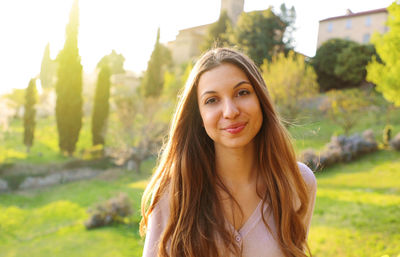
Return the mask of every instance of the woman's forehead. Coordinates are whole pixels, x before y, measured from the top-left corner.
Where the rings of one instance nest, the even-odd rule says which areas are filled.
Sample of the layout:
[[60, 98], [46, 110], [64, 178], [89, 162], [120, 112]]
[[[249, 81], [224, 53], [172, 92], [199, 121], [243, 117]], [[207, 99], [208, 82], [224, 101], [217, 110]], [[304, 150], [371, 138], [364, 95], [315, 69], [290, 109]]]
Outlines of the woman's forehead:
[[216, 67], [205, 72], [199, 77], [198, 83], [198, 91], [204, 90], [204, 89], [212, 87], [231, 86], [235, 86], [237, 82], [244, 81], [249, 81], [248, 77], [244, 71], [237, 66], [233, 64], [228, 63], [224, 63]]

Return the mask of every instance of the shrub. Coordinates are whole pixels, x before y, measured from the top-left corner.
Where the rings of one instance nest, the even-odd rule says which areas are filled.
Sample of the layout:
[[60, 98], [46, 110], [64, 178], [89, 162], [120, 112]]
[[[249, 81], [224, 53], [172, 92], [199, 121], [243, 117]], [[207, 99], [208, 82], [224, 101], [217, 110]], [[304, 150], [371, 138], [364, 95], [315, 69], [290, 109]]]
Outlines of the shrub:
[[398, 133], [390, 142], [391, 147], [396, 150], [400, 151], [400, 133]]
[[299, 159], [311, 169], [314, 170], [314, 171], [319, 169], [320, 165], [320, 158], [315, 152], [313, 149], [307, 149], [303, 151], [300, 156]]
[[372, 130], [366, 130], [361, 137], [358, 133], [348, 137], [342, 135], [340, 136], [333, 136], [330, 141], [325, 147], [325, 148], [319, 155], [312, 150], [313, 149], [308, 149], [301, 153], [300, 160], [312, 169], [317, 170], [327, 167], [340, 162], [348, 162], [353, 160], [362, 155], [376, 151], [378, 148], [377, 142], [375, 140]]
[[99, 204], [93, 209], [89, 209], [88, 212], [92, 214], [90, 218], [85, 223], [86, 228], [89, 229], [110, 225], [114, 223], [124, 223], [126, 219], [132, 214], [132, 205], [128, 196], [124, 193], [120, 193], [117, 197], [112, 198], [103, 203]]

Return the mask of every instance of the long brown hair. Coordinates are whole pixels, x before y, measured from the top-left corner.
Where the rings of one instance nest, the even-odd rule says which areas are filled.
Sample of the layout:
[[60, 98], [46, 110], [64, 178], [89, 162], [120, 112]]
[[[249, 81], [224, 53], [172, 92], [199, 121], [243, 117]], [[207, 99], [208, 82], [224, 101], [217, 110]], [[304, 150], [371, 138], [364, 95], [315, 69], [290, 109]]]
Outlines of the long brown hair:
[[[224, 63], [231, 63], [243, 70], [252, 84], [260, 102], [263, 116], [263, 124], [254, 141], [258, 159], [257, 163], [259, 170], [258, 179], [267, 186], [265, 192], [258, 192], [263, 200], [261, 211], [267, 203], [271, 210], [277, 230], [275, 238], [285, 256], [306, 256], [305, 249], [309, 252], [306, 240], [307, 229], [303, 221], [308, 207], [307, 189], [298, 167], [289, 134], [281, 123], [269, 96], [265, 83], [257, 67], [250, 58], [235, 50], [224, 48], [219, 48], [208, 51], [198, 60], [189, 77], [177, 107], [171, 126], [168, 140], [163, 150], [154, 174], [144, 193], [142, 200], [142, 210], [141, 233], [145, 234], [148, 218], [164, 193], [169, 196], [170, 215], [165, 230], [160, 237], [158, 255], [164, 257], [170, 256], [177, 257], [198, 257], [221, 256], [219, 249], [224, 248], [220, 244], [237, 255], [240, 255], [240, 250], [234, 241], [231, 232], [227, 230], [225, 220], [220, 214], [223, 210], [218, 199], [216, 186], [221, 183], [215, 171], [215, 155], [213, 142], [203, 128], [197, 100], [197, 85], [202, 74]], [[266, 227], [270, 230], [263, 214], [263, 221]], [[294, 205], [296, 201], [300, 202], [299, 207]]]

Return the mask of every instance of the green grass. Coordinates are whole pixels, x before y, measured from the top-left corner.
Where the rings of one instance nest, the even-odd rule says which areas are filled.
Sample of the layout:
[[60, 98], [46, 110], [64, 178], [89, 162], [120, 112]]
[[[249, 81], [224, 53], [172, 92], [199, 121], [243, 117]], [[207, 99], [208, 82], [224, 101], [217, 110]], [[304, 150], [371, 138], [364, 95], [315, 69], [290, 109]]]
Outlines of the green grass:
[[392, 151], [381, 151], [381, 152], [363, 157], [361, 160], [348, 164], [341, 164], [325, 170], [317, 175], [318, 188], [316, 205], [309, 237], [310, 245], [315, 256], [358, 256], [369, 257], [387, 255], [397, 257], [400, 253], [400, 178], [400, 153]]
[[[294, 122], [294, 126], [288, 127], [292, 137], [296, 152], [300, 152], [308, 148], [311, 148], [318, 151], [323, 149], [326, 144], [330, 141], [332, 135], [343, 135], [343, 129], [339, 126], [328, 119], [317, 114], [311, 114], [304, 117], [300, 117], [298, 122]], [[386, 125], [385, 120], [385, 114], [379, 115], [378, 118], [376, 113], [367, 113], [360, 117], [358, 122], [349, 132], [350, 135], [357, 133], [362, 134], [365, 130], [372, 129], [376, 139], [380, 144], [382, 142], [383, 132]], [[392, 111], [390, 117], [390, 121], [393, 128], [392, 134], [393, 138], [397, 133], [400, 133], [400, 108], [399, 108]]]
[[[0, 133], [0, 164], [6, 162], [32, 163], [37, 164], [53, 162], [63, 162], [69, 159], [71, 159], [60, 154], [58, 143], [58, 137], [55, 117], [50, 117], [43, 119], [38, 119], [37, 118], [33, 145], [31, 148], [29, 153], [26, 152], [26, 148], [23, 142], [23, 121], [20, 119], [16, 119], [11, 122], [9, 130], [4, 133]], [[82, 127], [76, 149], [76, 155], [79, 155], [83, 150], [91, 147], [90, 121], [89, 118], [84, 118]]]
[[[140, 175], [126, 171], [118, 178], [113, 180], [105, 179], [97, 179], [82, 181], [46, 188], [16, 193], [0, 194], [0, 256], [34, 257], [55, 256], [141, 256], [143, 245], [143, 241], [138, 234], [138, 223], [140, 219], [140, 199], [154, 161], [149, 161], [145, 166], [146, 173]], [[83, 225], [89, 216], [87, 212], [88, 208], [98, 203], [117, 195], [120, 191], [127, 193], [133, 203], [134, 215], [130, 224], [123, 224], [87, 231]]]
[[[153, 162], [148, 162], [143, 175], [126, 172], [116, 180], [106, 180], [96, 179], [71, 183], [27, 192], [0, 194], [0, 256], [36, 257], [49, 256], [141, 256], [143, 242], [138, 233], [139, 210], [140, 198]], [[399, 220], [400, 208], [400, 152], [388, 151], [380, 151], [348, 164], [340, 164], [316, 174], [318, 183], [317, 200], [309, 236], [310, 245], [314, 256], [328, 257], [347, 256], [380, 257], [384, 255], [396, 257], [400, 252], [400, 224]], [[86, 210], [95, 203], [110, 198], [119, 192], [126, 192], [132, 199], [135, 212], [133, 225], [120, 225], [88, 231], [84, 228], [83, 223], [88, 217]]]

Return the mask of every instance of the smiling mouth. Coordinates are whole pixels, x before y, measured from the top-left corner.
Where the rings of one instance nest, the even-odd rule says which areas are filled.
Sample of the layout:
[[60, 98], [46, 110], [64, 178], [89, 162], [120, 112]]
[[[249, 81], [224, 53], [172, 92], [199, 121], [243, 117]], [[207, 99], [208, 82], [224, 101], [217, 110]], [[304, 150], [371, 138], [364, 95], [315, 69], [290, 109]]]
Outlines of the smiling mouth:
[[247, 123], [242, 123], [244, 124], [239, 124], [231, 126], [228, 127], [224, 129], [226, 131], [231, 134], [237, 134], [239, 133], [245, 128], [246, 124]]

